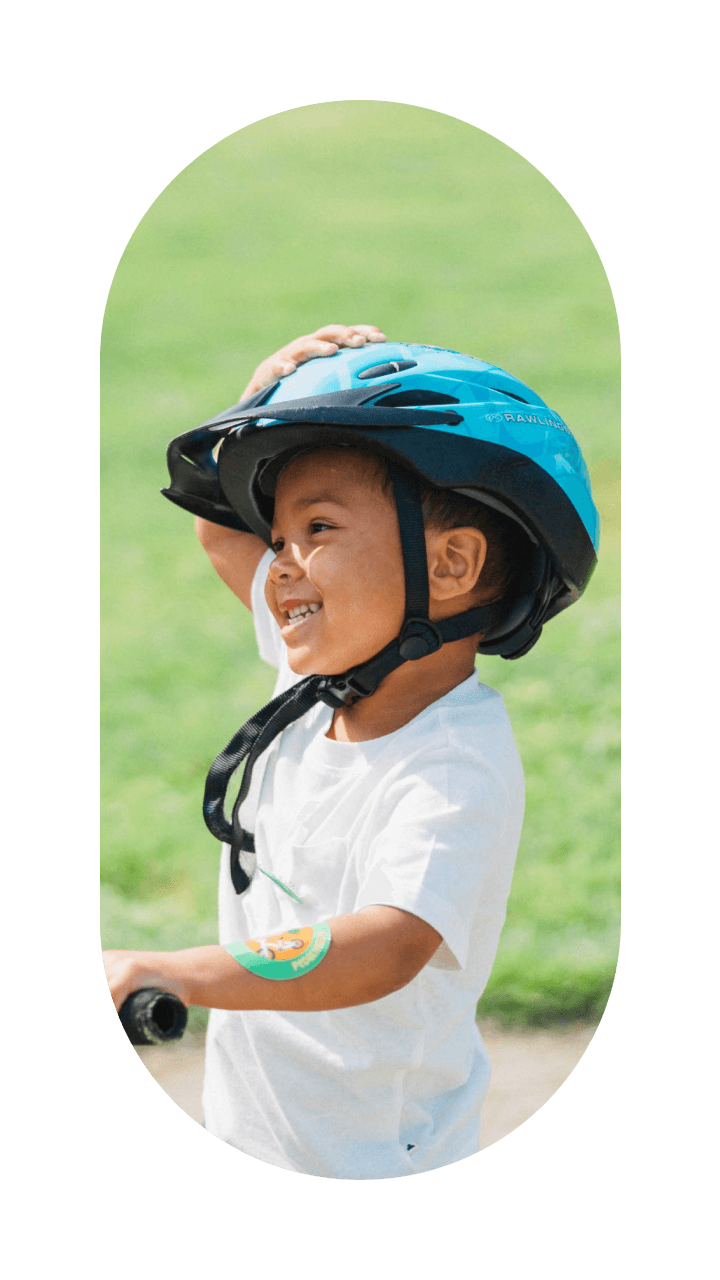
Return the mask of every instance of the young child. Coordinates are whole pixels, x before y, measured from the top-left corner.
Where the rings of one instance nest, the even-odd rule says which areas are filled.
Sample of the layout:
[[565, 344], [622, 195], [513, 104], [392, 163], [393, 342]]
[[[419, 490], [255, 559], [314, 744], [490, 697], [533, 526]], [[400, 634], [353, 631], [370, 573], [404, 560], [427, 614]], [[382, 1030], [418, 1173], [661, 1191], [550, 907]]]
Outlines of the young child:
[[[523, 816], [523, 773], [502, 699], [475, 676], [476, 651], [519, 657], [536, 642], [544, 622], [579, 597], [596, 562], [597, 518], [581, 453], [564, 423], [523, 383], [479, 359], [435, 348], [391, 343], [373, 326], [329, 326], [288, 346], [260, 366], [239, 404], [171, 444], [169, 498], [197, 515], [198, 534], [217, 572], [253, 613], [260, 654], [279, 671], [275, 700], [238, 733], [209, 771], [205, 821], [224, 843], [220, 879], [220, 945], [168, 953], [106, 952], [108, 978], [117, 1008], [136, 989], [159, 986], [211, 1011], [203, 1102], [207, 1130], [244, 1152], [285, 1169], [337, 1178], [386, 1178], [433, 1169], [476, 1153], [490, 1066], [475, 1020], [477, 1003], [489, 976], [502, 927]], [[245, 757], [243, 783], [230, 821], [222, 808], [228, 781]]]

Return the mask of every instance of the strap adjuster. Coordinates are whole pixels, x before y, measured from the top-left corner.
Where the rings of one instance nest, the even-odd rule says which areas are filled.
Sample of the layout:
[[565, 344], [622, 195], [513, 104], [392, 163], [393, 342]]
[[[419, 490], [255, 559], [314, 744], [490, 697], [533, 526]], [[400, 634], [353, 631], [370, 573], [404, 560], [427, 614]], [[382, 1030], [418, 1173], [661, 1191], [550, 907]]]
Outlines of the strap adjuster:
[[421, 659], [438, 650], [443, 645], [443, 639], [438, 628], [429, 619], [417, 618], [408, 618], [404, 624], [399, 639], [399, 653], [404, 661], [413, 661]]

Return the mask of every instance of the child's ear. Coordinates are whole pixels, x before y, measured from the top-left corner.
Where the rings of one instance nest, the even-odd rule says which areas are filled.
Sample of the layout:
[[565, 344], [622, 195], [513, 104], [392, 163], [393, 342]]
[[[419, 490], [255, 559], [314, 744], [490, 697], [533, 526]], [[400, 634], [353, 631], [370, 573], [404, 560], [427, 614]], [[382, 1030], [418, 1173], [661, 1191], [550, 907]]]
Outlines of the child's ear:
[[451, 599], [468, 593], [476, 586], [486, 558], [487, 542], [485, 535], [476, 528], [469, 526], [460, 528], [440, 531], [430, 530], [426, 533], [430, 595], [436, 601]]

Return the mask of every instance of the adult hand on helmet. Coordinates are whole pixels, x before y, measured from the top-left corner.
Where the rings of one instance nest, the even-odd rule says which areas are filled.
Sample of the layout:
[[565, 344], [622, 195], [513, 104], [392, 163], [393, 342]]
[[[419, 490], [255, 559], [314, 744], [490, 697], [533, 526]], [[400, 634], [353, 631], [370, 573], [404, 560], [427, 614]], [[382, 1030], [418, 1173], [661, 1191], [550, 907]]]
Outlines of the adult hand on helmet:
[[331, 324], [322, 327], [313, 333], [294, 340], [266, 359], [257, 367], [250, 382], [238, 399], [242, 400], [273, 382], [294, 372], [300, 364], [314, 358], [334, 355], [341, 347], [358, 348], [368, 343], [387, 342], [384, 333], [375, 326], [367, 325], [344, 326]]

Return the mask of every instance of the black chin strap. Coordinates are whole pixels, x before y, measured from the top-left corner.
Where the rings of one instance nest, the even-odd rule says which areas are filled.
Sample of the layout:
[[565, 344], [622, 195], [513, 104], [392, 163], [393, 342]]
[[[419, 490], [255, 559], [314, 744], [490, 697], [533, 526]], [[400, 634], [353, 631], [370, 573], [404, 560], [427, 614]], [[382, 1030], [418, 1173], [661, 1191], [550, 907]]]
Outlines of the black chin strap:
[[[250, 789], [253, 767], [258, 757], [283, 730], [318, 702], [318, 687], [322, 677], [312, 676], [306, 678], [272, 700], [241, 727], [214, 761], [207, 776], [203, 804], [203, 815], [207, 827], [217, 839], [230, 845], [230, 867], [232, 881], [238, 895], [248, 890], [255, 868], [255, 852], [254, 837], [243, 830], [239, 821], [238, 812]], [[228, 821], [224, 811], [224, 801], [231, 778], [244, 759], [246, 763], [240, 789], [233, 808], [232, 821]], [[242, 865], [240, 853], [249, 855]]]
[[[418, 484], [410, 473], [393, 468], [391, 473], [398, 516], [405, 575], [405, 616], [400, 635], [370, 660], [339, 676], [308, 676], [272, 700], [241, 727], [213, 763], [207, 777], [202, 811], [207, 827], [217, 839], [230, 845], [230, 869], [233, 886], [239, 895], [249, 888], [256, 864], [254, 836], [241, 828], [238, 813], [250, 790], [253, 766], [260, 755], [284, 729], [320, 701], [335, 709], [372, 695], [387, 676], [407, 661], [415, 661], [438, 650], [442, 645], [497, 626], [506, 608], [498, 601], [434, 623], [429, 619], [429, 593], [425, 536]], [[245, 768], [230, 822], [224, 812], [225, 797], [232, 776], [245, 760]]]

